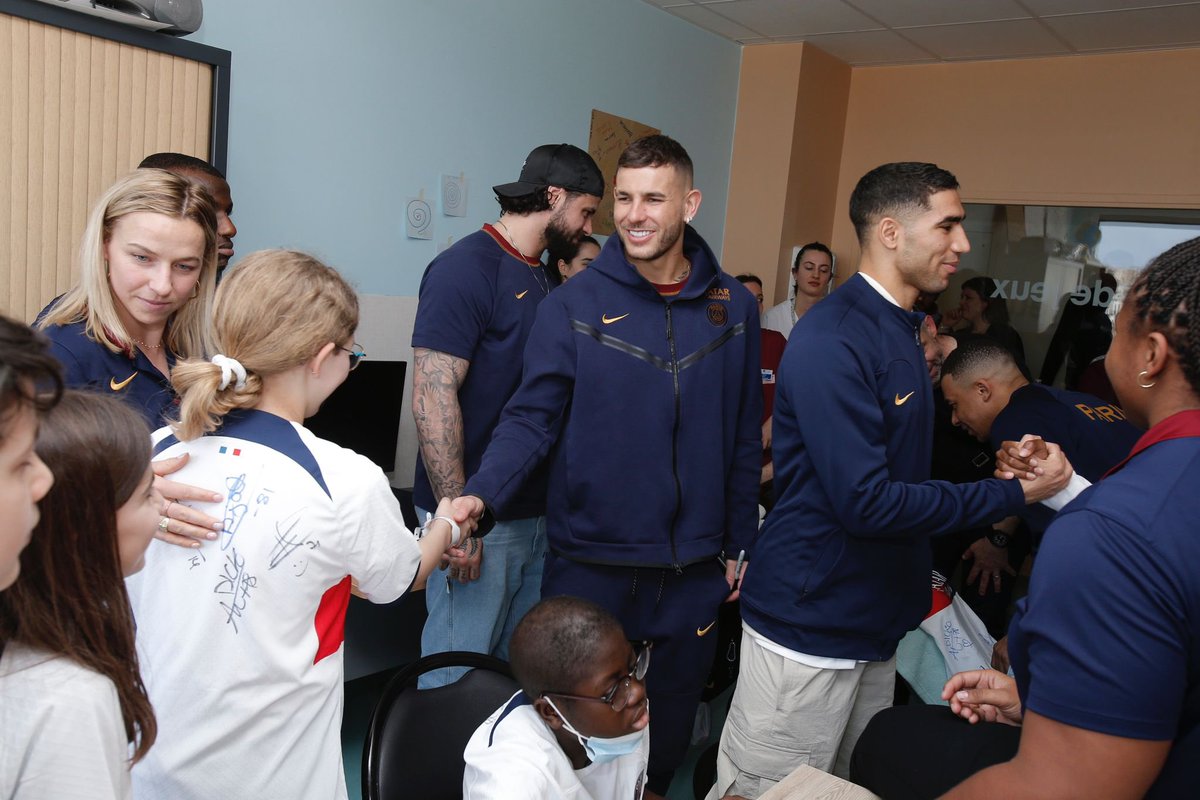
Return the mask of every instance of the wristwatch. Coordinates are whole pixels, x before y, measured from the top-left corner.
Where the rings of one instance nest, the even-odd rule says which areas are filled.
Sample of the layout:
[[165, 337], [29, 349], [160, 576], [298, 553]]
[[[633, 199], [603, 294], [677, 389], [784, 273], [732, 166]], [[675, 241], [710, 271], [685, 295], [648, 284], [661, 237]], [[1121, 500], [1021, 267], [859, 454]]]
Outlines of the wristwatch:
[[1005, 548], [1008, 546], [1010, 539], [1009, 535], [993, 527], [987, 536], [988, 541], [994, 546], [1000, 548]]

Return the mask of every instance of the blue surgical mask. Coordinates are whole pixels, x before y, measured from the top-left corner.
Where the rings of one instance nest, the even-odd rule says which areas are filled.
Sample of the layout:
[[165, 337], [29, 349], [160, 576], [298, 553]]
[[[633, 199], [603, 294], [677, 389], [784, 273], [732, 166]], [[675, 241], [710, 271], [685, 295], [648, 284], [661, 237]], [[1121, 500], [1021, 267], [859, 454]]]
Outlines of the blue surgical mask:
[[618, 737], [607, 738], [595, 736], [585, 737], [569, 722], [549, 697], [545, 697], [547, 701], [563, 722], [564, 728], [577, 737], [589, 759], [594, 763], [606, 763], [638, 751], [642, 744], [646, 732], [646, 728]]

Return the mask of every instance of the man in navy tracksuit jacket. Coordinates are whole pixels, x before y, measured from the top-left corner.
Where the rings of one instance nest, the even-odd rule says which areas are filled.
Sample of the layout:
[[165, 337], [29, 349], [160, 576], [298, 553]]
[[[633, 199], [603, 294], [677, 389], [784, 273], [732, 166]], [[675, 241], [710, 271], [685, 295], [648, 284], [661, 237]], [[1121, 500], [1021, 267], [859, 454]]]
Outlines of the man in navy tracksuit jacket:
[[943, 291], [969, 245], [961, 224], [964, 213], [953, 175], [930, 164], [889, 164], [872, 171], [859, 182], [851, 201], [851, 213], [862, 248], [860, 271], [804, 316], [793, 331], [780, 368], [773, 425], [777, 501], [760, 534], [755, 565], [742, 591], [743, 639], [740, 677], [721, 741], [715, 793], [756, 797], [802, 763], [846, 776], [855, 741], [872, 714], [891, 704], [894, 684], [894, 652], [901, 637], [921, 621], [930, 608], [931, 536], [997, 520], [1065, 486], [1067, 469], [1056, 454], [1035, 484], [994, 480], [959, 485], [929, 480], [933, 422], [932, 391], [918, 333], [924, 315], [910, 311], [919, 291]]
[[699, 193], [691, 188], [691, 165], [673, 166], [683, 148], [666, 137], [648, 137], [623, 154], [614, 189], [619, 237], [610, 238], [589, 268], [555, 291], [540, 305], [525, 351], [522, 384], [506, 407], [478, 472], [468, 481], [464, 494], [477, 496], [493, 511], [502, 509], [542, 458], [551, 457], [547, 507], [548, 554], [542, 592], [588, 597], [613, 612], [631, 639], [653, 641], [653, 667], [646, 678], [653, 719], [648, 791], [662, 796], [685, 753], [699, 696], [712, 661], [716, 611], [732, 590], [727, 578], [739, 551], [750, 551], [756, 534], [761, 412], [758, 317], [754, 298], [720, 268], [708, 245], [686, 223], [699, 204]]

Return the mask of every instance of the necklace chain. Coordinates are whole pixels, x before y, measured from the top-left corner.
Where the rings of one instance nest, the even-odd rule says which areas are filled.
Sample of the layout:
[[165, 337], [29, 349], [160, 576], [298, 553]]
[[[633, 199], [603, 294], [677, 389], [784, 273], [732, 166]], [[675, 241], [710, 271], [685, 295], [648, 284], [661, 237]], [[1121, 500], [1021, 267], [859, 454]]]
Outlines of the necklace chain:
[[158, 350], [162, 348], [162, 343], [155, 345], [150, 345], [138, 339], [134, 338], [133, 341], [143, 349], [154, 350]]
[[549, 290], [549, 278], [543, 274], [540, 278], [538, 274], [543, 272], [543, 265], [539, 262], [536, 266], [528, 263], [528, 258], [521, 249], [518, 247], [512, 234], [502, 219], [498, 219], [496, 224], [503, 228], [506, 239], [514, 251], [520, 254], [525, 264], [529, 267], [533, 274], [535, 281], [546, 296], [548, 296]]

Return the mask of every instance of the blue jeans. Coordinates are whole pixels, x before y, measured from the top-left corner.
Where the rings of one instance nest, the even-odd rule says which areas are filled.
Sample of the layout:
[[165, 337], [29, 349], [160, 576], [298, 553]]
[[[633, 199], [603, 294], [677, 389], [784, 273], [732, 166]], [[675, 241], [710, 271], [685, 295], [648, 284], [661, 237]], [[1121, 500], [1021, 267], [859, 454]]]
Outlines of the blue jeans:
[[[465, 584], [449, 579], [447, 571], [435, 571], [428, 581], [426, 591], [427, 620], [422, 634], [421, 651], [423, 656], [446, 651], [463, 650], [490, 654], [507, 661], [509, 642], [516, 624], [541, 597], [541, 583], [546, 550], [545, 516], [498, 522], [482, 541], [484, 548], [479, 579]], [[419, 689], [433, 688], [454, 682], [466, 672], [466, 668], [446, 668], [427, 673], [419, 679]], [[426, 511], [417, 508], [418, 517], [424, 520]]]

